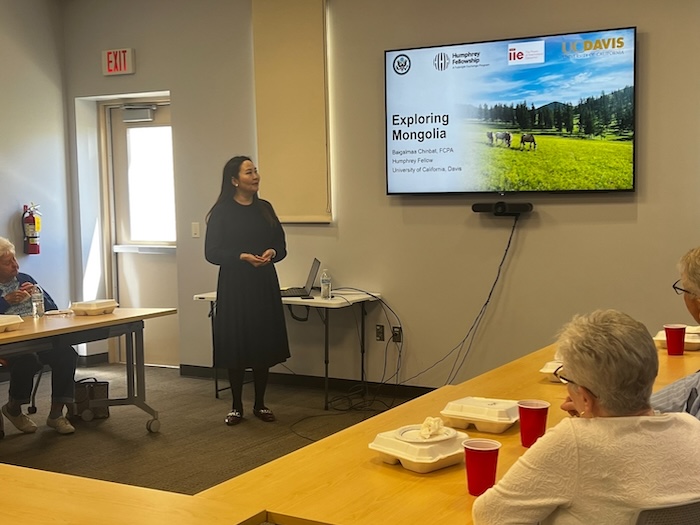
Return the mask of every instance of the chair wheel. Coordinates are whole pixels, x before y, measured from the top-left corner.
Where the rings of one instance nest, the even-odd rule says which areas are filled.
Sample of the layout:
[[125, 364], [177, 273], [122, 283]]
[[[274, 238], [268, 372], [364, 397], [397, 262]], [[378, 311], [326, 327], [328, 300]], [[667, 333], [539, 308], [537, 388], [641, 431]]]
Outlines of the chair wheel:
[[37, 408], [33, 406], [29, 406], [27, 410], [29, 414], [35, 414], [37, 412]]
[[84, 421], [89, 422], [87, 421], [91, 421], [94, 419], [94, 415], [93, 411], [89, 409], [86, 409], [80, 414], [80, 418]]

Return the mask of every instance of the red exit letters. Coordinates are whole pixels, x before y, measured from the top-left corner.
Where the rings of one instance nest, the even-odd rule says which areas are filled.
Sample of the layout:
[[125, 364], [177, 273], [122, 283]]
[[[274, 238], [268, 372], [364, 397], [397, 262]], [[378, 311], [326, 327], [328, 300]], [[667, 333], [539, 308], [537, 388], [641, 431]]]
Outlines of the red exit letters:
[[133, 54], [133, 49], [126, 48], [124, 49], [118, 49], [103, 51], [103, 75], [117, 75], [134, 73]]

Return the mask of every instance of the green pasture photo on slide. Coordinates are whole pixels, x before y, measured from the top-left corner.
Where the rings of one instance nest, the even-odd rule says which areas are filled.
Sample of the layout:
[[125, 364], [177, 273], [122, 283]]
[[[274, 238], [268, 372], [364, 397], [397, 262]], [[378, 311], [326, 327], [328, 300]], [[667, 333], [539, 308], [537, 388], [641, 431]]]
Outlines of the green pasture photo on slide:
[[482, 190], [490, 191], [556, 191], [579, 190], [618, 190], [632, 188], [633, 172], [633, 143], [631, 138], [612, 135], [587, 137], [576, 134], [540, 134], [532, 131], [537, 147], [526, 141], [521, 147], [521, 132], [510, 130], [511, 138], [510, 146], [502, 142], [491, 143], [486, 132], [508, 131], [484, 125], [482, 132], [471, 131], [470, 136], [476, 147], [470, 149], [477, 159], [473, 165], [478, 166], [479, 173], [477, 177]]

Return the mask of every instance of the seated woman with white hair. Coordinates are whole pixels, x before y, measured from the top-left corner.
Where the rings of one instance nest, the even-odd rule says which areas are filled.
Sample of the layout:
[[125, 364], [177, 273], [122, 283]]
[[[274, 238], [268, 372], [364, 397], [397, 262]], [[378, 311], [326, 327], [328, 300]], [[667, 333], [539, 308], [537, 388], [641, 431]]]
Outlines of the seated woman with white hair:
[[567, 385], [567, 399], [561, 407], [572, 415], [550, 429], [529, 449], [525, 452], [496, 485], [477, 498], [473, 506], [474, 525], [497, 524], [628, 524], [639, 509], [677, 504], [700, 499], [700, 421], [685, 413], [658, 414], [651, 408], [650, 397], [658, 369], [658, 354], [651, 336], [643, 324], [617, 310], [599, 310], [590, 314], [576, 316], [561, 330], [557, 343], [557, 353], [563, 367], [556, 373]]
[[[63, 413], [65, 406], [74, 401], [74, 378], [78, 356], [71, 345], [56, 347], [33, 354], [22, 354], [6, 358], [10, 371], [9, 394], [8, 402], [0, 408], [0, 438], [4, 437], [3, 415], [20, 431], [27, 434], [36, 432], [38, 426], [22, 410], [22, 405], [29, 402], [33, 386], [33, 377], [45, 364], [51, 367], [52, 398], [46, 424], [61, 434], [71, 434], [76, 430]], [[30, 275], [19, 272], [19, 267], [13, 243], [4, 237], [0, 237], [0, 314], [27, 316], [32, 315], [31, 292], [37, 283]], [[50, 295], [43, 289], [46, 311], [58, 309]]]

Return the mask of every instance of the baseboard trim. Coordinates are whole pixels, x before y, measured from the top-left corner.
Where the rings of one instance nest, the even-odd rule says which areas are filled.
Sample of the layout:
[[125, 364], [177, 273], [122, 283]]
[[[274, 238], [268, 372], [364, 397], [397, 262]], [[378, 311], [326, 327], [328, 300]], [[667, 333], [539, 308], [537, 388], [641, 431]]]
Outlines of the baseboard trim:
[[77, 362], [77, 367], [89, 367], [101, 365], [109, 362], [109, 356], [107, 352], [85, 356], [79, 355]]
[[[271, 372], [269, 378], [270, 384], [279, 384], [312, 388], [323, 390], [325, 378], [321, 377], [296, 374], [287, 374]], [[228, 379], [226, 370], [192, 365], [180, 365], [180, 376], [213, 379], [215, 373], [224, 383], [220, 388], [228, 387]], [[382, 395], [406, 398], [414, 398], [434, 390], [434, 388], [408, 385], [385, 384], [381, 384]], [[358, 385], [359, 381], [346, 379], [329, 378], [329, 388], [334, 390], [345, 391]], [[373, 390], [380, 386], [380, 383], [372, 382], [366, 382], [368, 388]], [[247, 370], [245, 381], [252, 380], [252, 373]]]

